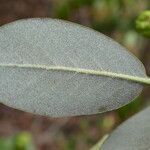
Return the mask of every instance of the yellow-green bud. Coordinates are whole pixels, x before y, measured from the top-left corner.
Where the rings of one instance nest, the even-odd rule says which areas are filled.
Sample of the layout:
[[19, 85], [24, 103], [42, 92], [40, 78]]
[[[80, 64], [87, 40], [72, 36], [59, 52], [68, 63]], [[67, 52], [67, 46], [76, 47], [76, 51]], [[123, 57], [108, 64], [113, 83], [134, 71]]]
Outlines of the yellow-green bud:
[[145, 10], [147, 11], [144, 11], [140, 14], [136, 20], [136, 30], [142, 35], [146, 37], [150, 38], [150, 10]]

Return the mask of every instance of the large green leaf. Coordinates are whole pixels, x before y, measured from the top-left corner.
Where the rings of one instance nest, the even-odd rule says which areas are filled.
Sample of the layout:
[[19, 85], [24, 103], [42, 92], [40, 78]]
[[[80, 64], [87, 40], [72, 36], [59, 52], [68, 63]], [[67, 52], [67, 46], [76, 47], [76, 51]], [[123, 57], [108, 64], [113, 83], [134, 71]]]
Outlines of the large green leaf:
[[145, 74], [145, 70], [140, 61], [131, 54], [124, 48], [109, 38], [91, 29], [67, 22], [53, 19], [27, 19], [8, 24], [0, 28], [0, 101], [4, 104], [19, 109], [30, 112], [53, 117], [84, 115], [94, 114], [111, 110], [118, 108], [128, 103], [137, 96], [139, 95], [143, 87], [142, 83], [150, 83], [150, 81]]
[[100, 150], [149, 150], [150, 148], [150, 107], [148, 107], [148, 108], [134, 116], [127, 121], [121, 125], [115, 130], [109, 136], [105, 141]]

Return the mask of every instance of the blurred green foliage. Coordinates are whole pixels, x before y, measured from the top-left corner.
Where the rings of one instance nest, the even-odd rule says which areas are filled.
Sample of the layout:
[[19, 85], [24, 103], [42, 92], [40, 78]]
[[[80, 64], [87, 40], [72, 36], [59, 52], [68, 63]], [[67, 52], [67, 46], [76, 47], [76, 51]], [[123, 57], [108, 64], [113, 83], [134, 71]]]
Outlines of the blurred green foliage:
[[70, 5], [67, 0], [62, 0], [62, 2], [57, 4], [57, 5], [55, 9], [55, 10], [57, 13], [56, 12], [56, 17], [62, 19], [67, 19], [68, 18], [71, 11], [70, 6]]
[[11, 137], [7, 138], [1, 138], [0, 141], [0, 150], [35, 150], [35, 149], [32, 142], [32, 138], [30, 134], [31, 133], [25, 132], [21, 132], [23, 133], [20, 133]]
[[[148, 30], [149, 27], [147, 25], [147, 29], [142, 30], [138, 27], [141, 26], [141, 21], [135, 24], [135, 23], [137, 16], [145, 10], [150, 9], [150, 1], [148, 0], [132, 0], [134, 1], [128, 0], [60, 0], [62, 1], [57, 0], [55, 4], [54, 15], [54, 17], [71, 21], [80, 23], [81, 24], [88, 26], [98, 31], [110, 36], [114, 39], [122, 44], [130, 50], [134, 50], [132, 52], [138, 56], [141, 55], [137, 53], [140, 48], [143, 48], [142, 41], [139, 35], [136, 31], [137, 27], [139, 32], [143, 32], [145, 30], [149, 31]], [[148, 33], [142, 33], [146, 35]]]
[[136, 28], [139, 33], [144, 36], [150, 38], [150, 10], [145, 10], [147, 11], [144, 11], [140, 14], [136, 20]]
[[120, 30], [125, 32], [128, 30], [134, 29], [134, 21], [138, 14], [139, 13], [146, 9], [149, 9], [150, 5], [148, 0], [132, 0], [134, 1], [128, 0], [63, 0], [57, 2], [56, 5], [54, 12], [55, 16], [59, 18], [68, 20], [72, 20], [75, 18], [71, 16], [76, 12], [78, 16], [79, 14], [80, 16], [79, 11], [81, 9], [87, 8], [90, 13], [90, 23], [91, 21], [90, 26], [99, 31], [104, 32], [114, 32], [114, 30]]
[[137, 98], [127, 105], [126, 105], [123, 107], [117, 110], [118, 114], [118, 116], [119, 116], [121, 121], [127, 120], [126, 119], [130, 116], [131, 116], [137, 112], [140, 111], [140, 110], [142, 106], [142, 99], [143, 98], [139, 97]]

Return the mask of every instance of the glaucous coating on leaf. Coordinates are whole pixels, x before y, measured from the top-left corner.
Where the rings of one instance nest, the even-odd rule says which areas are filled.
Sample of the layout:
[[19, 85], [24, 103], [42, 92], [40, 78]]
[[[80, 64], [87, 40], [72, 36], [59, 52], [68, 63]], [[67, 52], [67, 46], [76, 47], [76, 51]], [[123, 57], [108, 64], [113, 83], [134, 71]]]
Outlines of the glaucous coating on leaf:
[[115, 74], [127, 75], [128, 77], [145, 79], [146, 77], [145, 70], [141, 62], [130, 53], [123, 47], [116, 42], [106, 36], [86, 27], [65, 21], [53, 19], [40, 19], [36, 18], [17, 21], [1, 27], [0, 30], [0, 102], [11, 107], [25, 111], [42, 115], [46, 115], [52, 117], [72, 116], [81, 115], [91, 115], [116, 109], [128, 103], [141, 93], [143, 86], [141, 83], [126, 79], [112, 76], [100, 75], [95, 74], [95, 71], [100, 74], [114, 73]]
[[103, 144], [100, 150], [149, 150], [150, 146], [150, 107], [148, 107], [148, 108], [143, 111], [142, 111], [126, 121], [110, 134]]

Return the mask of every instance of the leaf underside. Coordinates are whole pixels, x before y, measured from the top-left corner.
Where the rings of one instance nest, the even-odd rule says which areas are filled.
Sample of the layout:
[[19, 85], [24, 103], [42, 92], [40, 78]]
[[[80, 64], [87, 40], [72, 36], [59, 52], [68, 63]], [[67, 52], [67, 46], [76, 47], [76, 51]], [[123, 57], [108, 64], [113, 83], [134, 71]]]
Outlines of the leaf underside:
[[[144, 79], [146, 78], [145, 70], [141, 62], [116, 42], [105, 36], [91, 29], [67, 22], [53, 19], [29, 19], [25, 20], [21, 20], [4, 26], [0, 28], [0, 101], [5, 104], [14, 108], [42, 115], [47, 115], [51, 117], [73, 116], [80, 115], [89, 115], [116, 109], [128, 103], [137, 96], [139, 95], [143, 87], [141, 83], [123, 78], [100, 75], [98, 76], [93, 74], [80, 72], [82, 69], [85, 71], [89, 70], [101, 72], [108, 72], [116, 75], [119, 74]], [[80, 71], [67, 71], [59, 69], [39, 69], [38, 66], [42, 66], [58, 68], [60, 66], [66, 68], [79, 69]]]

